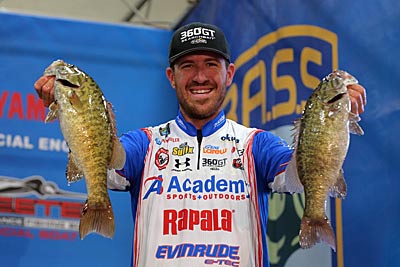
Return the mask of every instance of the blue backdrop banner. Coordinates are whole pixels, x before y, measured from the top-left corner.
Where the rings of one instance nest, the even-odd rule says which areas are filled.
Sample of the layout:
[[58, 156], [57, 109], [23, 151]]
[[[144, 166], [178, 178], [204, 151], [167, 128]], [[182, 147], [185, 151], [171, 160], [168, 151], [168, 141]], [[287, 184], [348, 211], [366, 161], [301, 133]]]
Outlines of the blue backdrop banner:
[[167, 62], [167, 53], [170, 31], [143, 28], [24, 16], [14, 14], [0, 13], [0, 234], [0, 265], [12, 267], [23, 266], [119, 266], [129, 266], [132, 248], [132, 223], [129, 193], [110, 192], [115, 215], [116, 231], [113, 240], [92, 234], [81, 241], [77, 230], [81, 207], [86, 198], [85, 182], [81, 181], [68, 186], [65, 176], [68, 149], [61, 134], [58, 122], [45, 124], [43, 121], [47, 111], [33, 89], [33, 84], [42, 74], [44, 70], [52, 61], [60, 58], [79, 67], [93, 77], [102, 89], [105, 96], [114, 106], [119, 134], [137, 128], [160, 123], [175, 116], [177, 108], [174, 91], [170, 87], [164, 72]]
[[184, 22], [201, 21], [218, 25], [224, 30], [231, 45], [232, 57], [237, 69], [234, 82], [228, 93], [226, 109], [229, 116], [246, 125], [256, 126], [273, 131], [290, 141], [290, 131], [293, 120], [300, 116], [302, 106], [319, 80], [335, 68], [341, 68], [353, 74], [368, 91], [368, 105], [360, 123], [366, 133], [363, 137], [352, 136], [350, 147], [344, 166], [345, 176], [348, 186], [348, 195], [344, 201], [333, 201], [331, 221], [335, 224], [338, 244], [337, 255], [322, 245], [306, 251], [298, 249], [299, 218], [302, 213], [302, 196], [273, 195], [270, 205], [269, 230], [269, 252], [272, 266], [400, 266], [400, 231], [398, 227], [400, 220], [400, 195], [396, 192], [400, 185], [400, 180], [395, 167], [400, 157], [400, 147], [397, 136], [400, 131], [400, 92], [398, 88], [400, 63], [398, 24], [400, 20], [400, 2], [394, 0], [374, 1], [339, 1], [335, 0], [315, 1], [283, 0], [279, 1], [263, 0], [203, 0]]

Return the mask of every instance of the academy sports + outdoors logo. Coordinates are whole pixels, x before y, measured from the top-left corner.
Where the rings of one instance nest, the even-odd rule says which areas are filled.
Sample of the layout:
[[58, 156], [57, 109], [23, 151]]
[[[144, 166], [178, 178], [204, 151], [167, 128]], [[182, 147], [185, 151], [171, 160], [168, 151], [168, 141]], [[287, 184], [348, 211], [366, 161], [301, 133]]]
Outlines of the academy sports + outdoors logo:
[[172, 176], [167, 183], [162, 175], [145, 179], [145, 188], [149, 188], [144, 192], [143, 199], [144, 201], [151, 195], [161, 195], [165, 194], [165, 198], [168, 200], [175, 199], [181, 200], [183, 199], [202, 200], [216, 199], [235, 200], [235, 201], [248, 199], [249, 195], [248, 191], [249, 185], [243, 180], [234, 180], [223, 178], [218, 178], [214, 175], [206, 179], [197, 179], [185, 178], [181, 179], [177, 176]]

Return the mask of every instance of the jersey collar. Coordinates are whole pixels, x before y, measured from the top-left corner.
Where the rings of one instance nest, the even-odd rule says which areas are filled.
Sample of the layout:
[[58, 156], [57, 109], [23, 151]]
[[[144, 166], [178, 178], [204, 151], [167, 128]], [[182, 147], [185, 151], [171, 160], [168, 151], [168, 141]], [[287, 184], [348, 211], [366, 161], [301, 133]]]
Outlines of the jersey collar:
[[[210, 121], [205, 124], [202, 129], [202, 135], [204, 136], [208, 136], [212, 134], [222, 127], [225, 123], [226, 122], [226, 118], [223, 110], [218, 115], [217, 117]], [[180, 111], [179, 111], [177, 116], [175, 120], [180, 129], [181, 129], [186, 133], [191, 136], [196, 136], [197, 134], [197, 130], [195, 126], [189, 122], [185, 120], [183, 116]]]

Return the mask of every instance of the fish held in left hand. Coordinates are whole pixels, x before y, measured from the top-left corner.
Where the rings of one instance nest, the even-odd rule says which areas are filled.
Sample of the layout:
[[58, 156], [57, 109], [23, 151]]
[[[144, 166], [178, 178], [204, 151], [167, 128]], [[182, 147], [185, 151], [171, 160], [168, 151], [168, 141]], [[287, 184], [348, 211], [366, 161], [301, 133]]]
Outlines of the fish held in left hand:
[[326, 215], [326, 202], [329, 195], [336, 198], [344, 198], [348, 190], [344, 179], [342, 167], [349, 145], [350, 133], [361, 135], [365, 134], [357, 122], [361, 119], [350, 111], [350, 100], [347, 85], [358, 83], [356, 79], [345, 71], [336, 70], [324, 78], [309, 98], [305, 106], [302, 117], [296, 121], [294, 139], [295, 150], [286, 172], [289, 180], [294, 181], [299, 180], [301, 184], [293, 182], [293, 188], [289, 189], [290, 192], [300, 192], [300, 185], [304, 187], [305, 201], [304, 214], [301, 223], [299, 237], [299, 243], [302, 248], [309, 248], [322, 241], [336, 251], [335, 235]]
[[77, 181], [85, 177], [88, 196], [86, 203], [82, 211], [79, 227], [80, 238], [82, 239], [90, 233], [95, 232], [109, 238], [113, 237], [115, 229], [113, 211], [107, 189], [107, 169], [112, 168], [121, 168], [125, 160], [122, 146], [116, 135], [115, 116], [112, 111], [111, 104], [106, 101], [100, 88], [91, 77], [75, 66], [58, 59], [52, 63], [44, 72], [44, 76], [55, 76], [54, 93], [54, 101], [49, 107], [49, 113], [44, 121], [48, 122], [58, 118], [61, 130], [70, 150], [68, 157], [68, 163], [66, 173], [67, 179], [69, 183]]

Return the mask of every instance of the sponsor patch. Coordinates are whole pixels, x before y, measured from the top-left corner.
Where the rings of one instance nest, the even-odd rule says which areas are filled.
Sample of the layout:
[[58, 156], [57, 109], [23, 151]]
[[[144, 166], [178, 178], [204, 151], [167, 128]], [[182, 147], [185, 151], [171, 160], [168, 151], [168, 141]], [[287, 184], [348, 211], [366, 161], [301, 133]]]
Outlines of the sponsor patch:
[[224, 154], [226, 153], [228, 149], [226, 148], [220, 148], [219, 146], [211, 145], [205, 145], [207, 146], [203, 147], [203, 153], [208, 154], [215, 154], [219, 155]]
[[242, 162], [240, 158], [235, 158], [237, 159], [233, 159], [233, 163], [232, 164], [233, 168], [238, 169], [239, 169], [243, 170], [244, 168]]
[[164, 127], [160, 127], [159, 130], [160, 135], [163, 136], [168, 137], [168, 136], [170, 133], [170, 128], [169, 123]]
[[221, 170], [219, 169], [226, 166], [226, 164], [227, 158], [219, 159], [206, 158], [202, 158], [202, 167], [208, 167], [212, 170]]
[[188, 146], [187, 142], [180, 144], [179, 147], [173, 147], [172, 154], [172, 155], [181, 156], [188, 154], [193, 154], [194, 152], [194, 147]]
[[186, 157], [183, 161], [183, 159], [175, 159], [174, 168], [171, 170], [174, 171], [180, 172], [185, 171], [192, 171], [192, 169], [190, 167], [190, 158]]
[[240, 246], [235, 246], [221, 243], [217, 244], [203, 244], [181, 243], [183, 244], [169, 245], [171, 244], [159, 245], [157, 248], [155, 255], [157, 259], [169, 259], [186, 258], [184, 257], [193, 258], [204, 258], [204, 264], [208, 265], [227, 266], [240, 266], [240, 259], [239, 252]]
[[224, 141], [228, 141], [232, 142], [239, 143], [240, 140], [233, 136], [228, 135], [230, 134], [225, 134], [227, 135], [221, 137], [221, 140]]
[[173, 209], [164, 210], [163, 219], [163, 235], [177, 235], [181, 231], [187, 230], [188, 231], [200, 230], [201, 231], [221, 231], [232, 232], [232, 217], [233, 211], [226, 209], [199, 210], [189, 209], [183, 209], [178, 211]]
[[155, 163], [159, 170], [165, 169], [169, 162], [169, 159], [168, 150], [164, 148], [161, 148], [156, 152], [155, 157]]

